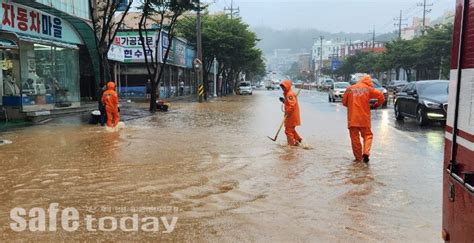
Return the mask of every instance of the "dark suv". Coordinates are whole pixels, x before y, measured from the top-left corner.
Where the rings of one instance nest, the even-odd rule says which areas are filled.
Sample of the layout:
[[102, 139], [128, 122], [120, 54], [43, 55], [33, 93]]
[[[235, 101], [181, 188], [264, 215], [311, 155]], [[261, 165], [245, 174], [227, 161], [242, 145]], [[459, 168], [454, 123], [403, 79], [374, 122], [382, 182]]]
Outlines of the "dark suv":
[[431, 121], [446, 121], [446, 117], [448, 97], [448, 91], [449, 81], [441, 80], [435, 80], [431, 81], [421, 81], [408, 83], [397, 95], [397, 98], [394, 107], [395, 115], [397, 120], [403, 120], [405, 116], [415, 118], [417, 121], [418, 125], [422, 126], [426, 125]]

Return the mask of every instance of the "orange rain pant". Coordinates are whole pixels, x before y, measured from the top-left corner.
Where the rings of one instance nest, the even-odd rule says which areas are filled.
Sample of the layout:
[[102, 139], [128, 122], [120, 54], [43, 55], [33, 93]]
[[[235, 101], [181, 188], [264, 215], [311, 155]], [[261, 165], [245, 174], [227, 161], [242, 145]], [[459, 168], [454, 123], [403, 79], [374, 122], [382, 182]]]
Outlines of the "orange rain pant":
[[120, 116], [117, 108], [115, 106], [115, 110], [114, 108], [110, 108], [106, 107], [107, 119], [107, 126], [110, 127], [116, 127], [118, 124], [120, 120]]
[[287, 137], [288, 145], [295, 146], [297, 141], [299, 141], [302, 139], [298, 133], [297, 133], [295, 129], [297, 127], [293, 126], [285, 126], [285, 133]]
[[[373, 135], [370, 128], [371, 127], [351, 127], [349, 129], [352, 146], [353, 153], [355, 157], [356, 160], [361, 161], [363, 156], [363, 154], [368, 155], [370, 155], [371, 145], [372, 147]], [[361, 136], [363, 140], [363, 146], [361, 143], [361, 139], [360, 141]]]

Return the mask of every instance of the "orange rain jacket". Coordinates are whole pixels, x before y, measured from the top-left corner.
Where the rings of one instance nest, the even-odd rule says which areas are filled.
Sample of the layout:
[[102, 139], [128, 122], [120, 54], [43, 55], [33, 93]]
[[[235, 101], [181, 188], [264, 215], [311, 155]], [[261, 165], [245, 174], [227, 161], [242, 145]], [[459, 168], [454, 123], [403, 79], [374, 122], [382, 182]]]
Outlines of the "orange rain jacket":
[[119, 99], [117, 94], [115, 90], [115, 83], [113, 82], [108, 82], [107, 85], [107, 89], [103, 94], [102, 98], [102, 102], [106, 108], [107, 116], [107, 126], [111, 127], [115, 127], [118, 124], [119, 120], [119, 116], [118, 109]]
[[284, 93], [285, 99], [284, 106], [286, 118], [285, 123], [285, 127], [293, 127], [301, 125], [300, 115], [300, 111], [298, 101], [296, 96], [292, 90], [292, 82], [289, 80], [285, 80], [281, 82], [280, 86], [283, 86], [285, 89]]
[[371, 128], [371, 123], [370, 100], [377, 99], [377, 103], [376, 106], [381, 106], [385, 100], [384, 96], [382, 92], [374, 88], [371, 77], [367, 75], [362, 78], [357, 84], [348, 87], [343, 97], [342, 104], [348, 108], [347, 116], [348, 120], [348, 127], [366, 127]]

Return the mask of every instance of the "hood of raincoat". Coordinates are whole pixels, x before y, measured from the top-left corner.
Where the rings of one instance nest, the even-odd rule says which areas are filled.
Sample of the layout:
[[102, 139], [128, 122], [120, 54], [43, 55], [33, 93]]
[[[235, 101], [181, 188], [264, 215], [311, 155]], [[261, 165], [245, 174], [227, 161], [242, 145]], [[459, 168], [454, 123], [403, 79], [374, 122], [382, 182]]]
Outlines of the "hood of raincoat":
[[361, 83], [366, 85], [370, 87], [374, 87], [373, 86], [372, 78], [368, 75], [364, 76], [358, 81]]
[[114, 82], [108, 82], [107, 85], [107, 89], [110, 90], [115, 90], [116, 85], [115, 84]]
[[282, 85], [285, 89], [284, 93], [288, 93], [287, 92], [291, 91], [292, 87], [292, 82], [289, 80], [283, 80], [280, 84], [281, 87]]

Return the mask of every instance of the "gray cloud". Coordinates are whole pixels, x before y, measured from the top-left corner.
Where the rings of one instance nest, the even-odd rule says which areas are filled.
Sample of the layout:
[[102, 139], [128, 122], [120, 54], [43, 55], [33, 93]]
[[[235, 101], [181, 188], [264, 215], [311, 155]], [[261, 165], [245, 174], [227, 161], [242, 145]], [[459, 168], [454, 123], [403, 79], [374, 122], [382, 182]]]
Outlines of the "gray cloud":
[[[264, 26], [276, 29], [317, 29], [332, 32], [368, 32], [375, 25], [377, 32], [382, 33], [390, 32], [394, 30], [394, 23], [393, 19], [398, 16], [400, 10], [405, 10], [410, 23], [413, 16], [422, 16], [422, 8], [415, 5], [422, 0], [328, 0], [298, 0], [294, 1], [272, 0], [234, 0], [234, 5], [240, 7], [240, 16], [253, 27]], [[444, 11], [454, 9], [455, 2], [451, 0], [432, 0], [432, 13], [428, 16], [433, 19], [442, 15]], [[210, 12], [222, 11], [224, 7], [229, 7], [231, 0], [217, 0], [210, 7]]]

